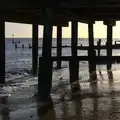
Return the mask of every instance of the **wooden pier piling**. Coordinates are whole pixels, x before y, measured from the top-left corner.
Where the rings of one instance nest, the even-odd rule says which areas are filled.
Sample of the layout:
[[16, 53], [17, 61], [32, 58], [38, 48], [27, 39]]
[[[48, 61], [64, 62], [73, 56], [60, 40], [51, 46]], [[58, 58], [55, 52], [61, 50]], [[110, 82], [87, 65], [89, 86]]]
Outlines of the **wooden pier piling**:
[[[107, 25], [107, 45], [106, 43], [107, 49], [107, 56], [110, 57], [112, 56], [112, 33], [113, 35], [112, 29], [114, 25], [115, 27], [116, 23], [115, 21], [109, 21], [111, 20], [107, 21], [104, 21], [104, 24]], [[108, 70], [110, 70], [112, 66], [112, 64], [111, 60], [108, 60], [107, 67]]]
[[37, 74], [38, 66], [38, 25], [37, 24], [33, 24], [32, 27], [32, 38], [33, 36], [32, 41], [32, 71], [33, 75], [36, 75]]
[[[112, 56], [112, 26], [111, 25], [107, 25], [107, 56]], [[111, 69], [112, 65], [111, 66], [111, 61], [108, 61], [107, 69]]]
[[5, 22], [1, 20], [0, 21], [0, 84], [4, 84], [5, 82]]
[[39, 98], [41, 102], [44, 102], [49, 100], [51, 91], [52, 83], [52, 61], [51, 56], [52, 40], [52, 27], [53, 29], [52, 22], [52, 8], [45, 8], [45, 12], [44, 16], [45, 20], [44, 28], [43, 37], [43, 42], [42, 57], [39, 61], [39, 68], [38, 83], [38, 88]]
[[[96, 54], [96, 51], [94, 49], [91, 55], [92, 57], [89, 61], [89, 75], [90, 73], [89, 77], [90, 75], [90, 80], [97, 80], [96, 67], [96, 63], [95, 59], [92, 58], [95, 58]], [[90, 54], [90, 53], [89, 52], [89, 54]]]
[[62, 53], [62, 27], [63, 26], [59, 25], [57, 27], [57, 58], [58, 56], [57, 65], [57, 69], [61, 69], [61, 60], [58, 58], [61, 57]]
[[89, 69], [90, 79], [92, 80], [96, 80], [97, 79], [96, 70], [96, 63], [95, 63], [93, 58], [96, 56], [96, 53], [94, 49], [94, 39], [93, 26], [93, 21], [89, 21], [88, 26], [89, 40], [89, 45], [88, 56], [92, 58], [89, 60]]
[[98, 56], [100, 56], [100, 48], [101, 44], [101, 40], [100, 38], [97, 42], [97, 44], [98, 50], [97, 48], [98, 52]]
[[70, 82], [73, 93], [74, 92], [78, 91], [80, 89], [79, 82], [79, 61], [76, 60], [77, 56], [77, 48], [78, 34], [78, 25], [77, 21], [72, 21], [72, 31], [70, 32], [72, 32], [71, 47], [72, 56], [72, 60], [69, 61], [70, 76]]

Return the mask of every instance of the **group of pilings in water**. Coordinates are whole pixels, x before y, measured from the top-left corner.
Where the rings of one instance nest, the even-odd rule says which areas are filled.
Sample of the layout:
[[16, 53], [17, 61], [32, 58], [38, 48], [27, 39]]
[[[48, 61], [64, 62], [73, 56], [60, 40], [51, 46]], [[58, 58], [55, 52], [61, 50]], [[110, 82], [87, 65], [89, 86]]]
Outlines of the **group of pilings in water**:
[[[24, 43], [23, 45], [22, 43], [21, 47], [17, 45], [20, 44], [20, 41], [17, 42], [13, 40], [12, 43], [13, 44], [15, 45], [15, 49], [20, 48], [24, 49], [25, 47]], [[29, 42], [28, 48], [31, 49], [32, 49], [32, 47], [30, 43]]]
[[[43, 102], [48, 100], [50, 96], [52, 84], [52, 67], [53, 61], [57, 61], [57, 66], [60, 70], [61, 66], [61, 61], [69, 61], [70, 81], [71, 86], [73, 84], [71, 83], [78, 83], [77, 85], [71, 87], [73, 92], [77, 91], [77, 88], [79, 88], [79, 84], [78, 79], [79, 81], [79, 61], [84, 61], [84, 60], [89, 62], [89, 71], [90, 75], [96, 72], [96, 62], [97, 60], [102, 63], [103, 61], [101, 60], [106, 60], [108, 65], [108, 69], [111, 69], [111, 59], [114, 59], [115, 57], [112, 56], [112, 27], [114, 24], [115, 23], [108, 20], [109, 21], [104, 22], [105, 25], [107, 25], [107, 43], [106, 48], [107, 52], [107, 56], [97, 56], [95, 55], [94, 42], [93, 26], [94, 22], [92, 20], [88, 20], [88, 27], [89, 39], [89, 43], [88, 56], [77, 56], [77, 43], [78, 37], [77, 39], [78, 29], [78, 22], [76, 21], [72, 21], [71, 28], [72, 26], [71, 33], [71, 51], [72, 55], [70, 56], [62, 56], [61, 48], [62, 44], [61, 45], [62, 35], [62, 25], [58, 25], [57, 28], [57, 57], [52, 57], [51, 55], [52, 41], [52, 33], [53, 29], [52, 20], [52, 8], [45, 8], [44, 21], [43, 41], [42, 52], [42, 57], [39, 58], [39, 71], [38, 68], [38, 24], [35, 24], [35, 22], [32, 26], [32, 33], [33, 37], [32, 42], [32, 69], [33, 75], [37, 74], [38, 72], [38, 91], [40, 100], [43, 101]], [[0, 21], [0, 28], [1, 34], [0, 39], [0, 57], [1, 55], [0, 63], [1, 69], [0, 67], [1, 72], [0, 77], [0, 84], [4, 84], [5, 82], [5, 21]], [[96, 79], [96, 74], [94, 74], [92, 80]], [[119, 58], [119, 57], [117, 58], [118, 60]]]

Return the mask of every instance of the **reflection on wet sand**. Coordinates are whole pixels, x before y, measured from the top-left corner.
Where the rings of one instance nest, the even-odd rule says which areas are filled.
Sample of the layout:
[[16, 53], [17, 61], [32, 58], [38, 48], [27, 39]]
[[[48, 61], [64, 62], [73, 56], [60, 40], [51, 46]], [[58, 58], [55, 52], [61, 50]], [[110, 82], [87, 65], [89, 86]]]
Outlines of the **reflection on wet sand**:
[[68, 104], [66, 102], [62, 102], [61, 109], [62, 109], [62, 113], [61, 116], [62, 120], [66, 120], [66, 119], [69, 115], [68, 111], [69, 107], [68, 109]]
[[113, 78], [113, 74], [112, 70], [108, 70], [107, 73], [108, 73], [108, 77], [109, 81], [108, 79], [109, 87], [109, 91], [114, 91], [114, 90], [113, 86], [114, 88], [113, 81], [114, 83]]
[[96, 118], [94, 119], [96, 120], [98, 119], [98, 113], [99, 115], [98, 110], [98, 99], [100, 99], [96, 96], [98, 96], [98, 90], [97, 83], [91, 83], [90, 86], [91, 84], [92, 93], [94, 94], [94, 98], [92, 100], [93, 108], [93, 112], [92, 119]]
[[77, 99], [72, 102], [74, 102], [75, 114], [75, 120], [82, 120], [83, 119], [82, 116], [82, 101], [79, 99]]
[[114, 93], [115, 89], [114, 91], [114, 85], [113, 76], [113, 72], [110, 70], [108, 70], [109, 86], [109, 92], [110, 90], [112, 94], [111, 95], [111, 99], [109, 100], [111, 100], [110, 104], [111, 106], [109, 110], [109, 120], [113, 120], [119, 116], [115, 113], [119, 112], [119, 106], [118, 108], [117, 103], [118, 105], [116, 97]]
[[0, 97], [0, 113], [2, 120], [9, 120], [9, 109], [8, 106], [9, 108], [8, 103], [8, 98], [6, 97]]
[[39, 120], [56, 120], [57, 118], [56, 119], [56, 114], [53, 106], [52, 99], [51, 102], [46, 105], [39, 105], [39, 104], [38, 102], [37, 109], [37, 113]]
[[[51, 101], [50, 100], [49, 104], [43, 105], [40, 104], [38, 99], [36, 99], [36, 102], [33, 106], [33, 101], [30, 102], [30, 104], [24, 104], [24, 109], [22, 112], [23, 107], [22, 105], [14, 111], [11, 111], [15, 113], [9, 113], [8, 103], [11, 104], [13, 104], [14, 103], [10, 101], [9, 102], [7, 97], [1, 97], [0, 99], [0, 117], [1, 119], [0, 120], [16, 120], [18, 119], [12, 119], [14, 114], [15, 117], [15, 118], [19, 118], [21, 117], [19, 120], [22, 120], [22, 116], [23, 117], [26, 118], [30, 118], [25, 120], [27, 120], [31, 119], [32, 120], [36, 120], [37, 117], [40, 120], [120, 120], [120, 112], [119, 107], [120, 109], [120, 104], [119, 99], [120, 99], [119, 95], [120, 95], [119, 91], [120, 89], [119, 87], [120, 83], [117, 84], [118, 88], [116, 90], [116, 81], [114, 80], [112, 71], [108, 70], [107, 75], [109, 79], [104, 79], [101, 84], [99, 81], [95, 81], [83, 82], [85, 83], [80, 82], [81, 87], [80, 91], [81, 90], [79, 95], [77, 94], [74, 96], [72, 96], [72, 99], [68, 100], [66, 96], [64, 100], [65, 101], [52, 102], [52, 98]], [[66, 91], [66, 89], [64, 87], [66, 87], [66, 83], [65, 86], [64, 85], [63, 84], [61, 89], [64, 91]], [[61, 93], [57, 92], [56, 95], [60, 94]], [[102, 74], [102, 70], [101, 72], [101, 76], [104, 77]], [[19, 102], [19, 106], [21, 103], [22, 102]], [[30, 111], [29, 108], [33, 110]], [[55, 101], [54, 99], [53, 97], [53, 101]], [[58, 98], [55, 99], [59, 99], [59, 96]], [[5, 106], [3, 107], [1, 107], [1, 106]], [[26, 114], [24, 112], [25, 110]], [[64, 80], [63, 83], [64, 84]], [[37, 107], [36, 105], [37, 103]], [[17, 116], [16, 114], [17, 112]]]
[[113, 80], [113, 74], [111, 69], [108, 69], [112, 67], [109, 67], [113, 65], [108, 63], [107, 66], [108, 78], [110, 81], [111, 83]]

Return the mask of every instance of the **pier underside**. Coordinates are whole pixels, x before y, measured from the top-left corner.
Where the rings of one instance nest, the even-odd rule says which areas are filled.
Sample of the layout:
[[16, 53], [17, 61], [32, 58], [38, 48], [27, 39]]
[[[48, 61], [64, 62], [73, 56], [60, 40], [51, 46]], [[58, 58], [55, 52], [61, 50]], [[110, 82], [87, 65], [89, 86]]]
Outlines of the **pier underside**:
[[120, 1], [118, 0], [96, 0], [98, 1], [92, 0], [68, 0], [50, 0], [52, 1], [44, 0], [45, 1], [39, 0], [30, 1], [24, 0], [25, 1], [21, 0], [17, 1], [13, 0], [9, 1], [10, 0], [3, 0], [5, 1], [0, 1], [0, 13], [2, 17], [1, 19], [4, 19], [5, 21], [14, 22], [18, 22], [31, 24], [35, 22], [36, 23], [40, 24], [44, 24], [44, 16], [45, 8], [49, 7], [53, 9], [53, 25], [63, 24], [61, 25], [66, 26], [67, 26], [67, 22], [70, 21], [76, 20], [79, 22], [83, 22], [87, 23], [91, 17], [89, 16], [92, 16], [92, 20], [97, 21], [102, 21], [111, 19], [112, 20], [119, 20], [120, 18]]
[[[21, 23], [32, 24], [33, 41], [32, 52], [33, 57], [32, 58], [33, 73], [35, 76], [38, 72], [38, 90], [40, 101], [44, 102], [49, 100], [51, 91], [52, 83], [52, 65], [53, 61], [57, 61], [58, 69], [62, 68], [61, 67], [61, 61], [69, 61], [70, 81], [70, 85], [75, 82], [77, 82], [77, 87], [71, 86], [72, 91], [77, 92], [80, 87], [78, 82], [79, 78], [79, 61], [85, 60], [89, 62], [89, 69], [90, 77], [94, 71], [94, 76], [91, 80], [97, 80], [96, 69], [96, 64], [102, 62], [108, 65], [107, 69], [111, 69], [111, 63], [116, 61], [120, 62], [119, 56], [112, 56], [112, 48], [117, 46], [112, 46], [112, 27], [116, 25], [116, 21], [120, 19], [120, 1], [116, 0], [96, 0], [98, 1], [92, 0], [50, 0], [52, 1], [46, 0], [29, 0], [31, 1], [25, 0], [21, 0], [17, 1], [13, 0], [2, 0], [0, 3], [0, 16], [1, 14], [0, 21], [1, 39], [0, 52], [1, 58], [0, 64], [2, 65], [2, 69], [1, 69], [3, 73], [0, 77], [4, 79], [2, 79], [0, 84], [5, 83], [5, 74], [4, 76], [5, 70], [5, 56], [5, 22], [16, 22]], [[99, 46], [99, 50], [104, 47], [107, 51], [107, 56], [96, 56], [95, 48], [94, 43], [94, 33], [93, 26], [95, 23], [95, 21], [105, 21], [103, 22], [107, 27], [107, 41], [106, 46]], [[87, 46], [88, 56], [77, 56], [77, 49], [85, 49], [85, 47], [80, 46], [80, 47], [77, 46], [78, 34], [77, 36], [78, 30], [78, 22], [82, 22], [88, 24], [88, 32], [89, 48]], [[72, 57], [62, 57], [61, 49], [62, 31], [62, 27], [67, 27], [70, 20], [71, 22], [71, 49]], [[38, 25], [44, 25], [43, 35], [42, 58], [39, 59], [39, 69], [37, 72], [38, 60]], [[53, 26], [57, 26], [57, 58], [51, 56], [52, 44], [52, 38]]]

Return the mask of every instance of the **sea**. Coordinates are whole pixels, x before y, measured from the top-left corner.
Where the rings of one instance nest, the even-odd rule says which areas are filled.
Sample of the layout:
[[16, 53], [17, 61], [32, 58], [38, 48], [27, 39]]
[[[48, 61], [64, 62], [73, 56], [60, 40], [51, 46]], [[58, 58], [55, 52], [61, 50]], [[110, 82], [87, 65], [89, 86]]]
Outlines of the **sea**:
[[[32, 49], [29, 49], [29, 45], [30, 43], [32, 47], [32, 39], [30, 38], [15, 38], [15, 40], [14, 40], [17, 44], [18, 48], [16, 50], [15, 45], [15, 43], [13, 43], [13, 39], [11, 38], [6, 38], [5, 42], [6, 56], [6, 81], [13, 81], [16, 79], [20, 78], [24, 78], [33, 75], [31, 74], [32, 68]], [[88, 76], [88, 62], [82, 61], [80, 63], [80, 76], [82, 76], [82, 79], [89, 79]], [[69, 67], [68, 62], [62, 62], [62, 66], [63, 68], [61, 69], [62, 73], [62, 76], [65, 76], [65, 79], [69, 79]], [[80, 38], [82, 39], [78, 39], [78, 46], [83, 45], [83, 46], [87, 46], [88, 44], [88, 39], [86, 38]], [[62, 48], [62, 56], [71, 56], [71, 49], [69, 48]], [[69, 46], [71, 45], [71, 41], [70, 38], [65, 38], [63, 39], [62, 40], [62, 44], [63, 46], [67, 45]], [[78, 56], [85, 56], [88, 54], [87, 51], [83, 50], [78, 50]], [[113, 50], [113, 56], [119, 56], [120, 54], [120, 50]], [[53, 79], [56, 79], [58, 76], [55, 75], [60, 73], [59, 72], [58, 70], [55, 71], [54, 69], [53, 75]], [[114, 64], [112, 69], [119, 69], [120, 67], [118, 64]], [[105, 65], [100, 65], [102, 66], [98, 66], [97, 68], [102, 70], [106, 69]], [[52, 56], [56, 56], [56, 48], [53, 48], [52, 51]], [[54, 37], [52, 41], [52, 46], [56, 46], [56, 40]], [[102, 40], [101, 44], [104, 45], [106, 44], [106, 39], [102, 38], [100, 39]], [[104, 56], [106, 55], [106, 50], [101, 50], [101, 55]], [[43, 56], [42, 55], [42, 48], [39, 48], [39, 57]], [[39, 39], [39, 47], [42, 47], [42, 39]], [[98, 38], [94, 40], [94, 44], [97, 45], [97, 42], [99, 38]], [[53, 68], [57, 67], [56, 66], [56, 62], [53, 63]], [[117, 41], [120, 39], [114, 39], [113, 42], [114, 45], [116, 40]], [[22, 48], [22, 44], [24, 44], [24, 49]], [[86, 73], [87, 74], [87, 78], [83, 78], [86, 77]], [[97, 50], [96, 53], [97, 55]]]

